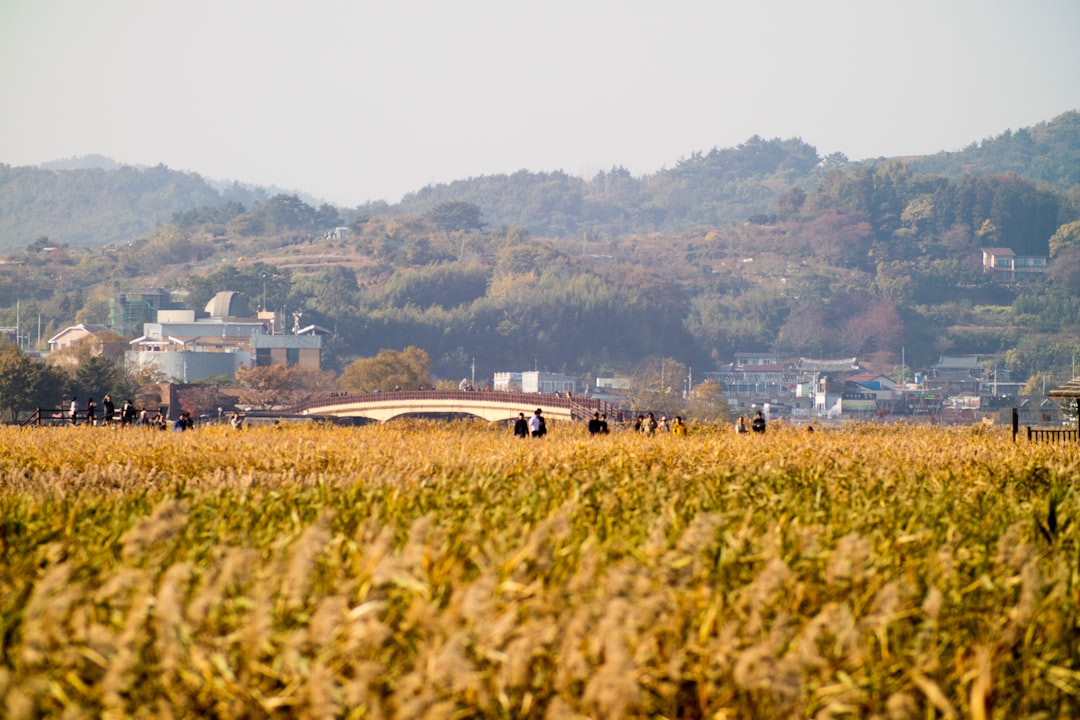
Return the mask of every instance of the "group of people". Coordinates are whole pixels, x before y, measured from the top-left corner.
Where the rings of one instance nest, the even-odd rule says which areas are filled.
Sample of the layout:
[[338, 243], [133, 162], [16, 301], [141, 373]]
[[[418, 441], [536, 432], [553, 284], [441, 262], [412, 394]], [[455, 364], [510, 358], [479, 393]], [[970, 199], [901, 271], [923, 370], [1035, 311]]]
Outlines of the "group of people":
[[[88, 397], [80, 415], [80, 404], [77, 396], [73, 396], [68, 409], [68, 418], [72, 425], [78, 425], [81, 418], [89, 426], [102, 425], [139, 426], [163, 430], [169, 428], [169, 421], [161, 409], [152, 416], [144, 409], [138, 411], [130, 399], [124, 401], [118, 410], [110, 394], [106, 394], [102, 400], [100, 411], [93, 397]], [[173, 430], [183, 431], [194, 427], [194, 422], [189, 412], [183, 411], [173, 424]]]
[[[99, 418], [97, 402], [91, 397], [87, 398], [84, 408], [84, 418], [87, 424], [92, 425], [102, 424], [107, 425], [117, 422], [121, 425], [135, 424], [138, 414], [130, 399], [125, 401], [118, 412], [111, 395], [107, 393], [102, 400], [101, 413]], [[80, 417], [78, 396], [73, 396], [69, 406], [68, 417], [72, 425], [77, 425]]]
[[543, 417], [541, 408], [537, 408], [532, 416], [526, 419], [524, 413], [520, 412], [518, 418], [515, 422], [514, 427], [514, 435], [521, 438], [528, 437], [539, 438], [545, 436], [547, 432], [546, 425], [546, 419]]
[[602, 414], [596, 411], [588, 422], [587, 427], [590, 435], [605, 434], [609, 434], [609, 428], [606, 414]]
[[[660, 421], [655, 420], [654, 414], [650, 412], [645, 415], [639, 415], [634, 424], [635, 432], [650, 435], [658, 433], [669, 433], [679, 436], [686, 435], [687, 429], [686, 425], [680, 416], [676, 416], [669, 426], [666, 416], [661, 417]], [[514, 424], [514, 435], [521, 438], [530, 437], [538, 438], [546, 435], [546, 421], [542, 414], [542, 409], [537, 408], [531, 417], [526, 418], [524, 411], [520, 413]], [[587, 424], [587, 429], [590, 435], [605, 435], [611, 433], [606, 414], [595, 411]]]
[[748, 429], [744, 416], [739, 416], [735, 424], [735, 432], [738, 434], [744, 434], [750, 432], [761, 434], [766, 433], [766, 421], [761, 410], [758, 410], [755, 414]]
[[664, 434], [668, 433], [679, 436], [686, 435], [687, 431], [686, 425], [680, 416], [675, 416], [670, 425], [666, 416], [661, 416], [658, 421], [652, 412], [648, 412], [644, 415], [638, 415], [634, 423], [633, 427], [636, 432], [647, 435]]
[[[671, 422], [663, 415], [658, 420], [652, 412], [648, 412], [643, 415], [638, 415], [633, 424], [633, 430], [638, 433], [648, 435], [667, 433], [678, 436], [687, 435], [687, 427], [681, 416], [675, 416]], [[546, 433], [546, 425], [541, 409], [537, 408], [532, 417], [526, 419], [524, 412], [520, 413], [514, 425], [514, 435], [518, 437], [543, 437]], [[766, 420], [762, 411], [758, 409], [748, 426], [745, 416], [738, 416], [733, 430], [738, 434], [751, 433], [764, 434], [766, 430]], [[595, 411], [586, 426], [590, 435], [602, 435], [610, 432], [606, 414]], [[810, 426], [809, 431], [814, 431]]]

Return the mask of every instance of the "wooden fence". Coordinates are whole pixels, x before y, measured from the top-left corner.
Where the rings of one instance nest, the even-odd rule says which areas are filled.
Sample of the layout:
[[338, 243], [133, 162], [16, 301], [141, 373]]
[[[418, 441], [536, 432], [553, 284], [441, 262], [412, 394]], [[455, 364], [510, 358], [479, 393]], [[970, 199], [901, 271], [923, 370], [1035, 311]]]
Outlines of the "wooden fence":
[[1028, 440], [1036, 442], [1063, 442], [1080, 443], [1080, 430], [1076, 429], [1054, 428], [1034, 428], [1029, 426], [1026, 428]]

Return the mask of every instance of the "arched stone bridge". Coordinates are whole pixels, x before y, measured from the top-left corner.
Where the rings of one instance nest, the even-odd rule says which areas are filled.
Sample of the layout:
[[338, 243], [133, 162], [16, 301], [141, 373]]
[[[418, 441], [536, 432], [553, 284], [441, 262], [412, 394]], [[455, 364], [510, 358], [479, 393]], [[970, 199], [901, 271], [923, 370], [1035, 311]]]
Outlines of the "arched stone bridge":
[[490, 391], [461, 391], [420, 390], [371, 393], [336, 393], [316, 398], [292, 410], [294, 413], [313, 416], [361, 417], [384, 422], [396, 417], [415, 414], [468, 414], [493, 422], [516, 419], [520, 412], [530, 417], [538, 407], [549, 420], [582, 420], [592, 416], [595, 410], [613, 417], [613, 405], [604, 401], [575, 397], [562, 397], [554, 394]]

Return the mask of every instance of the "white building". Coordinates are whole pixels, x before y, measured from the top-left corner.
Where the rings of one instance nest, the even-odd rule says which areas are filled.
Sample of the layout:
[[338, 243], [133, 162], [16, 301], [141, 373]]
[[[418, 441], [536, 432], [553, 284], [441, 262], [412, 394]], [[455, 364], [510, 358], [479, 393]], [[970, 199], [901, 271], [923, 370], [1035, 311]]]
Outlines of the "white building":
[[100, 332], [109, 331], [108, 326], [99, 324], [82, 323], [69, 327], [61, 331], [49, 339], [48, 342], [50, 352], [68, 348]]
[[526, 392], [549, 393], [576, 393], [578, 382], [577, 377], [540, 371], [521, 372], [522, 391]]
[[493, 384], [492, 389], [495, 391], [520, 391], [522, 388], [522, 373], [518, 372], [495, 372], [493, 378]]
[[143, 334], [130, 342], [130, 349], [125, 355], [126, 364], [135, 372], [150, 369], [171, 382], [191, 383], [217, 376], [233, 376], [240, 367], [280, 365], [295, 365], [307, 370], [320, 370], [322, 337], [312, 334], [281, 334], [282, 318], [276, 313], [262, 311], [257, 319], [231, 317], [235, 293], [220, 293], [206, 305], [211, 317], [196, 319], [193, 310], [159, 311], [159, 321], [143, 324]]
[[493, 379], [493, 391], [519, 391], [535, 393], [577, 393], [579, 381], [576, 377], [554, 373], [539, 371], [528, 371], [524, 372], [495, 372]]

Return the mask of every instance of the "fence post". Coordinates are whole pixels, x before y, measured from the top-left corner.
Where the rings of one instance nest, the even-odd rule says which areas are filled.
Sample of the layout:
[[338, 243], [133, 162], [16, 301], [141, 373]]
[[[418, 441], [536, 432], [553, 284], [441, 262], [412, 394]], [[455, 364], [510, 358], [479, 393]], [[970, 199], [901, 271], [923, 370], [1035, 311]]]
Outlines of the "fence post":
[[1014, 443], [1016, 442], [1018, 431], [1018, 409], [1014, 407], [1011, 410], [1011, 418], [1012, 438]]

